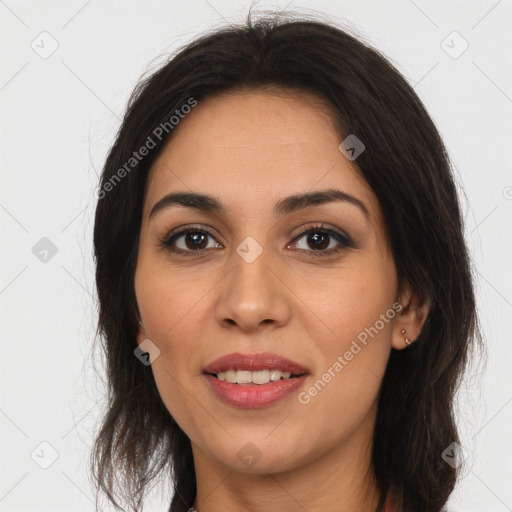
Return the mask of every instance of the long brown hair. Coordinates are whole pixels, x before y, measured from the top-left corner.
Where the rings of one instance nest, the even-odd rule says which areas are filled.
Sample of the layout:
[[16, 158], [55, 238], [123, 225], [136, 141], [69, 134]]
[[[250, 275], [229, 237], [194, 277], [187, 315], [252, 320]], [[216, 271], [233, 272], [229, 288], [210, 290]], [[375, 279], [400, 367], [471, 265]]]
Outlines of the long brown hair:
[[[126, 113], [103, 169], [94, 227], [96, 282], [100, 304], [98, 330], [107, 363], [108, 405], [92, 451], [91, 462], [97, 487], [117, 506], [119, 497], [130, 504], [133, 510], [140, 509], [150, 482], [165, 470], [171, 473], [174, 489], [171, 512], [186, 512], [196, 497], [196, 481], [190, 441], [170, 415], [158, 393], [150, 366], [143, 365], [134, 355], [139, 314], [133, 286], [146, 181], [152, 163], [173, 133], [170, 127], [155, 138], [154, 129], [169, 121], [174, 112], [193, 99], [199, 103], [217, 92], [273, 86], [312, 93], [326, 100], [339, 124], [340, 141], [353, 132], [367, 147], [357, 160], [358, 169], [377, 197], [384, 217], [401, 288], [406, 283], [430, 302], [431, 308], [419, 338], [406, 350], [392, 351], [379, 394], [379, 403], [373, 442], [372, 468], [384, 495], [389, 492], [404, 511], [439, 512], [455, 486], [458, 470], [445, 462], [441, 456], [446, 447], [459, 440], [453, 412], [453, 399], [468, 357], [468, 349], [480, 338], [476, 312], [471, 265], [463, 235], [463, 222], [450, 162], [437, 129], [412, 87], [383, 55], [346, 31], [323, 21], [270, 15], [253, 22], [250, 15], [245, 23], [218, 29], [191, 42], [154, 73], [140, 81], [129, 100]], [[136, 163], [130, 158], [151, 137], [156, 146]]]

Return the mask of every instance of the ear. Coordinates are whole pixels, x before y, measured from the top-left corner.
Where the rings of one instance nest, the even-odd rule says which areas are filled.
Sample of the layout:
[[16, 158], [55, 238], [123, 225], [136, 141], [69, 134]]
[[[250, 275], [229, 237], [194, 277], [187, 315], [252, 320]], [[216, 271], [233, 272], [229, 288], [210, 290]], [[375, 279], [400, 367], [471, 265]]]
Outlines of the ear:
[[409, 339], [409, 344], [411, 344], [417, 339], [420, 334], [425, 321], [428, 315], [430, 307], [429, 302], [417, 292], [413, 291], [408, 284], [397, 301], [402, 307], [397, 316], [393, 325], [392, 342], [392, 349], [401, 350], [409, 346], [405, 339]]

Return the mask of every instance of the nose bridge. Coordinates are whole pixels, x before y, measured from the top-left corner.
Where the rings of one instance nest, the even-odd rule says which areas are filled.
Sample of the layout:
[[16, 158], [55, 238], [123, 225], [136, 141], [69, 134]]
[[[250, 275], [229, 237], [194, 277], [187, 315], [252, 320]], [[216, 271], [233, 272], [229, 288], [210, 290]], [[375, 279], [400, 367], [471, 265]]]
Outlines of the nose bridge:
[[253, 237], [248, 236], [236, 247], [230, 257], [230, 270], [226, 278], [221, 283], [222, 289], [217, 310], [218, 320], [222, 322], [235, 322], [244, 329], [254, 329], [262, 322], [271, 320], [281, 324], [286, 321], [289, 313], [284, 288], [276, 276], [275, 261], [270, 248], [264, 247]]
[[230, 288], [230, 294], [234, 296], [238, 296], [240, 304], [246, 301], [249, 303], [259, 301], [270, 294], [272, 286], [273, 275], [269, 268], [271, 263], [271, 259], [270, 248], [262, 246], [255, 238], [248, 236], [236, 247], [232, 257], [232, 264]]

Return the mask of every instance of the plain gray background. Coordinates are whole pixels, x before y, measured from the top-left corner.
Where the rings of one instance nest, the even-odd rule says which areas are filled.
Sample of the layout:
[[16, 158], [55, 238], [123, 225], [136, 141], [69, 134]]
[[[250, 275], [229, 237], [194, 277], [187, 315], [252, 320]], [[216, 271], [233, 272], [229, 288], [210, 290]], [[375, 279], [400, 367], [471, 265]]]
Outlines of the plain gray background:
[[[85, 467], [105, 388], [92, 363], [101, 371], [100, 360], [90, 354], [96, 319], [92, 234], [97, 176], [118, 127], [128, 97], [142, 72], [161, 63], [164, 56], [206, 29], [245, 18], [251, 2], [232, 0], [149, 1], [145, 2], [85, 0], [51, 2], [0, 0], [0, 14], [2, 65], [0, 70], [1, 156], [0, 226], [2, 238], [0, 292], [3, 355], [1, 359], [0, 432], [1, 462], [0, 511], [94, 511], [94, 505]], [[511, 249], [512, 187], [511, 159], [512, 77], [510, 59], [512, 36], [512, 0], [452, 1], [401, 0], [391, 1], [295, 1], [257, 2], [257, 10], [286, 8], [323, 13], [380, 49], [400, 70], [419, 95], [440, 129], [466, 196], [462, 196], [467, 239], [477, 270], [477, 292], [482, 325], [488, 348], [488, 362], [483, 373], [476, 364], [461, 389], [458, 406], [465, 456], [464, 474], [449, 504], [449, 511], [512, 511], [511, 462], [512, 391], [511, 386], [512, 346], [509, 328], [512, 311]], [[146, 509], [167, 511], [170, 495], [158, 500], [158, 487]]]

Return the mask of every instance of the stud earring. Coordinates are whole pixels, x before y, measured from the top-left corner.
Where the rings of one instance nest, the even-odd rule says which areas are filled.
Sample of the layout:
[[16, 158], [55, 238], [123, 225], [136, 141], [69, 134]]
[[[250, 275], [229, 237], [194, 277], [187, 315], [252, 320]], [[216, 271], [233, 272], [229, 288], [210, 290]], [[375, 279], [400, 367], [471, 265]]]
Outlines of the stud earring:
[[[412, 341], [411, 341], [410, 337], [405, 337], [404, 342], [405, 340], [405, 342], [408, 346], [410, 345]], [[405, 329], [402, 329], [401, 332], [402, 336], [403, 335], [406, 333]]]

